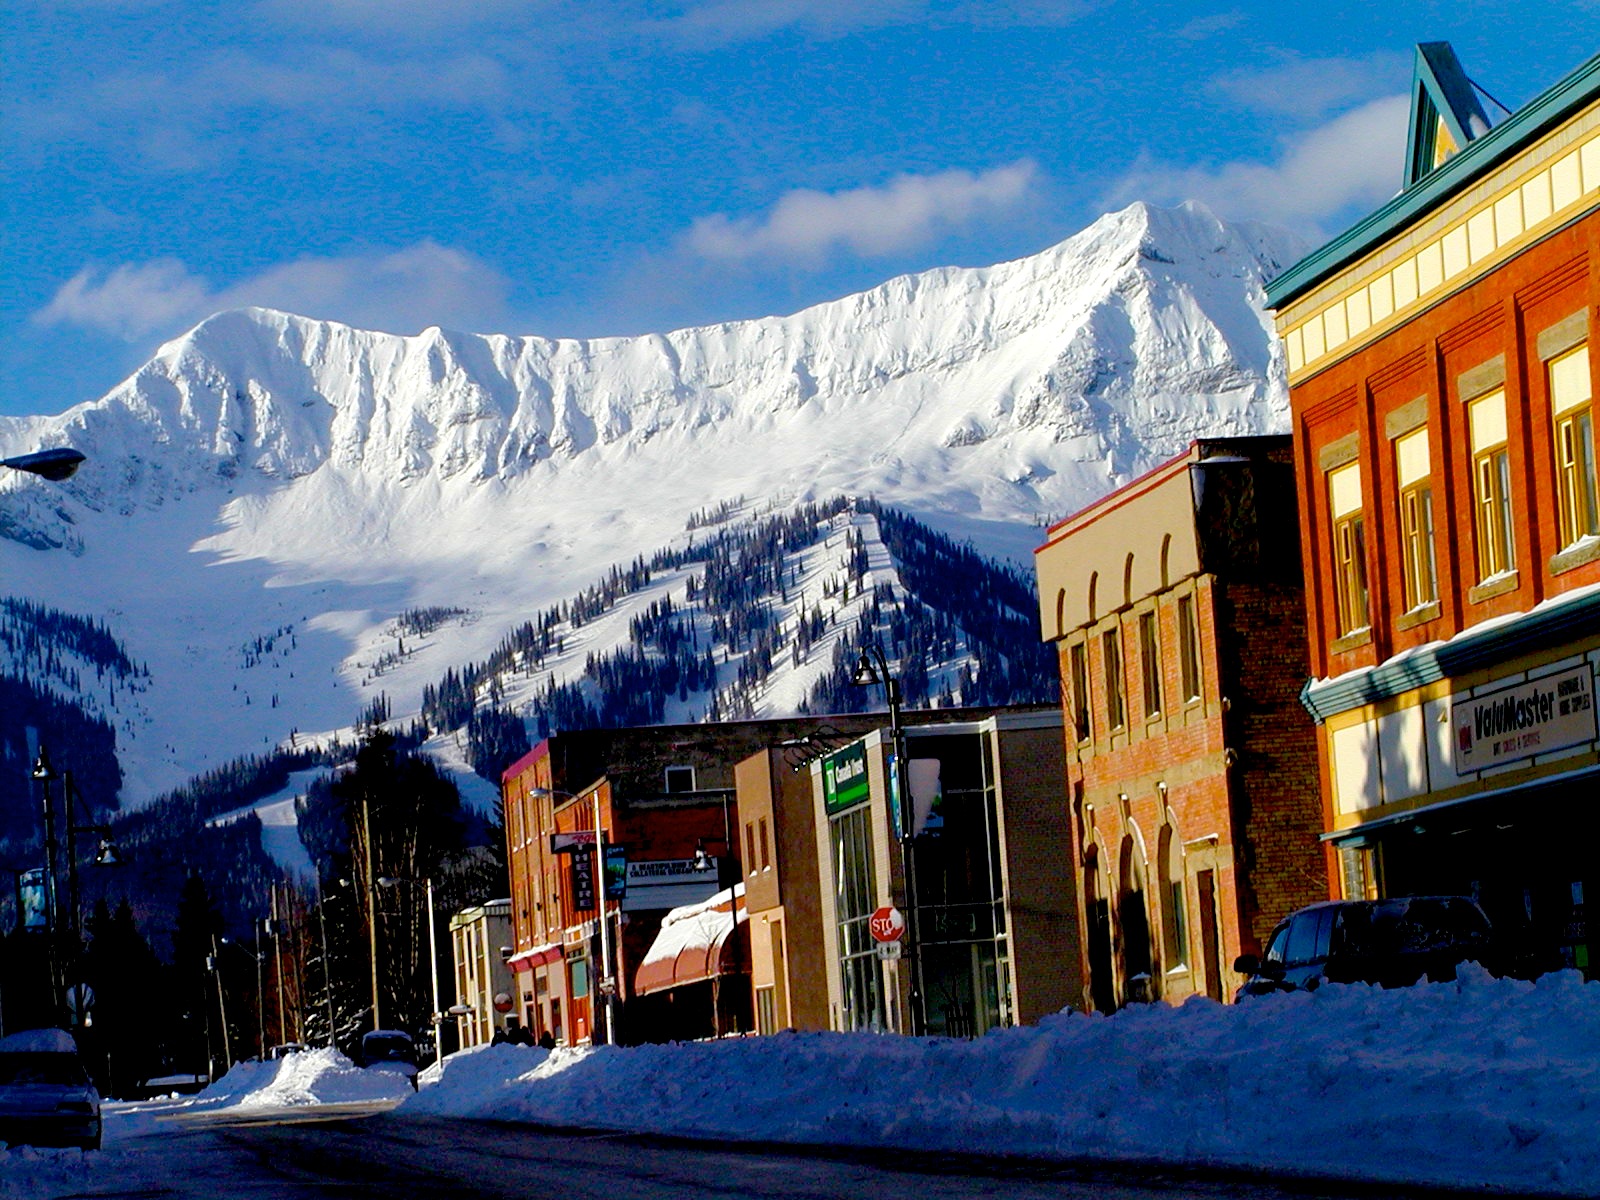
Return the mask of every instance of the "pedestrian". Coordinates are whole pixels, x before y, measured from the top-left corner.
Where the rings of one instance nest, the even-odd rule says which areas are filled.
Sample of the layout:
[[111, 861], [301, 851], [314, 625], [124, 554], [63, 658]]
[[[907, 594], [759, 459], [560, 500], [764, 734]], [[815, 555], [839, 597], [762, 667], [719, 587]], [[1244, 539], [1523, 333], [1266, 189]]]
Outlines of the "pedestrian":
[[548, 1051], [554, 1049], [556, 1044], [554, 1036], [549, 1030], [544, 1030], [539, 1036], [537, 1043], [538, 1046]]

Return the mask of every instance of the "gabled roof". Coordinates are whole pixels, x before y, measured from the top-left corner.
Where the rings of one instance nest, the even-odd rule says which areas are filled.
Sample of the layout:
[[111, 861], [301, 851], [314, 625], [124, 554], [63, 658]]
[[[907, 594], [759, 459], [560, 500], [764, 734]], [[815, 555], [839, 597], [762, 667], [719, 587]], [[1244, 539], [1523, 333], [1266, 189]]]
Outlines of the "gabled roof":
[[1490, 121], [1452, 47], [1446, 41], [1417, 44], [1411, 97], [1410, 122], [1403, 186], [1408, 188], [1490, 130]]

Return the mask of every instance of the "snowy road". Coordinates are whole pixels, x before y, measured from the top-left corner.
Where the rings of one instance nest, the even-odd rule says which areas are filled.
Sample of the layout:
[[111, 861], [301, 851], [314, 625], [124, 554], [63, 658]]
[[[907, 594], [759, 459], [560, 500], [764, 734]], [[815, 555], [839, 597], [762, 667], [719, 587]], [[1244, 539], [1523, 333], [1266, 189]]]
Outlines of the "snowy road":
[[1449, 1193], [1389, 1186], [1274, 1183], [1240, 1175], [1182, 1178], [1169, 1172], [976, 1159], [904, 1151], [753, 1149], [651, 1137], [553, 1130], [491, 1122], [397, 1115], [352, 1116], [352, 1105], [205, 1116], [163, 1123], [163, 1130], [128, 1139], [107, 1153], [122, 1161], [87, 1187], [81, 1178], [70, 1186], [37, 1193], [37, 1200], [265, 1198], [285, 1200], [445, 1197], [480, 1200], [547, 1195], [572, 1200], [728, 1200], [752, 1197], [821, 1200], [868, 1196], [878, 1200], [964, 1200], [992, 1196], [1018, 1200], [1209, 1200], [1247, 1196], [1264, 1200], [1434, 1200]]

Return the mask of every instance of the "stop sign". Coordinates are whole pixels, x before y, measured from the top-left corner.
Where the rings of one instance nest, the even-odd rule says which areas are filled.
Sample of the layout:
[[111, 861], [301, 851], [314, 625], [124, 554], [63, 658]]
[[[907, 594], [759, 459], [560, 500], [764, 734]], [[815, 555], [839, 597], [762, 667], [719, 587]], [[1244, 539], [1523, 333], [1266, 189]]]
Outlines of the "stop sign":
[[905, 929], [904, 915], [894, 906], [883, 906], [875, 910], [869, 920], [869, 930], [873, 939], [879, 942], [895, 942], [900, 940]]

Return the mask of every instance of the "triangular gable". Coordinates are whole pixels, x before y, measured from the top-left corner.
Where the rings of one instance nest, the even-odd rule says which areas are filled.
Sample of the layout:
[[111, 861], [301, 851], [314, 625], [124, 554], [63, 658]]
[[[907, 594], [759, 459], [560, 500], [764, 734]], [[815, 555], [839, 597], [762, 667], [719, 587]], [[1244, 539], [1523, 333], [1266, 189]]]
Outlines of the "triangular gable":
[[1442, 42], [1417, 44], [1404, 186], [1408, 187], [1423, 178], [1464, 147], [1490, 130], [1490, 122], [1450, 43]]

